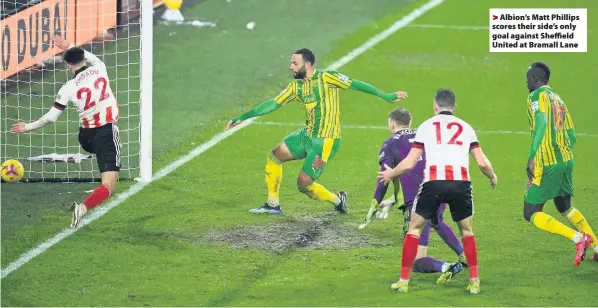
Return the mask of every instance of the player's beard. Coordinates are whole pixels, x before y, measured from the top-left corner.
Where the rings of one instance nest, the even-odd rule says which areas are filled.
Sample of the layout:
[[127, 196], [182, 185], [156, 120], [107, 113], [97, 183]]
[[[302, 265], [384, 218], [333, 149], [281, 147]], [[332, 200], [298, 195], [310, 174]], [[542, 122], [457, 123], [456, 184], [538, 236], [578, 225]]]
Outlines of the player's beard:
[[295, 73], [294, 74], [294, 78], [297, 79], [304, 79], [306, 75], [306, 71], [305, 66], [303, 66]]

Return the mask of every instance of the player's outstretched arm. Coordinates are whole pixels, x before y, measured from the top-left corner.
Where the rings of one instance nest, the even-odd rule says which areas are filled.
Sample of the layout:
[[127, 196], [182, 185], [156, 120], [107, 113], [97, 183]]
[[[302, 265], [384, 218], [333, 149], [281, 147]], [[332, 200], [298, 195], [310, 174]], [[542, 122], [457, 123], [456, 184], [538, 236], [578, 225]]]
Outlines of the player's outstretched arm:
[[497, 183], [497, 177], [493, 169], [492, 165], [480, 147], [475, 147], [469, 151], [476, 161], [479, 168], [486, 177], [490, 180], [492, 188], [495, 188]]
[[270, 113], [280, 108], [283, 105], [276, 103], [275, 99], [271, 99], [266, 101], [249, 111], [242, 114], [242, 115], [232, 118], [229, 122], [227, 126], [227, 130], [228, 130], [237, 125], [248, 119], [255, 117], [262, 116]]
[[[363, 229], [371, 222], [375, 219], [386, 219], [391, 209], [396, 203], [396, 197], [400, 189], [400, 183], [396, 182], [394, 184], [394, 194], [389, 199], [383, 200], [388, 188], [388, 183], [384, 183], [380, 181], [377, 181], [373, 198], [370, 204], [369, 210], [363, 223], [359, 227], [359, 229]], [[379, 161], [381, 172], [385, 171], [387, 166], [393, 165], [393, 158], [389, 153], [384, 151], [384, 149], [387, 145], [385, 141], [382, 146], [380, 152]]]
[[374, 95], [383, 99], [389, 102], [397, 102], [403, 99], [407, 99], [407, 93], [402, 91], [392, 93], [388, 93], [384, 92], [370, 84], [356, 79], [353, 79], [345, 75], [339, 73], [335, 71], [326, 71], [323, 75], [324, 82], [328, 84], [339, 88], [346, 89], [351, 89]]
[[296, 82], [292, 82], [274, 98], [266, 101], [249, 111], [245, 113], [230, 120], [227, 126], [226, 130], [228, 130], [235, 126], [239, 125], [243, 121], [254, 117], [261, 116], [268, 114], [278, 109], [288, 103], [292, 101], [297, 99], [297, 86]]
[[398, 102], [408, 97], [407, 93], [403, 91], [388, 93], [384, 92], [379, 89], [368, 83], [353, 79], [350, 85], [350, 89], [355, 90], [374, 95], [383, 99], [389, 102]]
[[36, 121], [30, 123], [22, 122], [14, 124], [11, 128], [11, 132], [15, 134], [19, 134], [23, 133], [43, 127], [47, 125], [55, 122], [63, 111], [64, 110], [57, 107], [58, 106], [53, 106], [49, 111]]

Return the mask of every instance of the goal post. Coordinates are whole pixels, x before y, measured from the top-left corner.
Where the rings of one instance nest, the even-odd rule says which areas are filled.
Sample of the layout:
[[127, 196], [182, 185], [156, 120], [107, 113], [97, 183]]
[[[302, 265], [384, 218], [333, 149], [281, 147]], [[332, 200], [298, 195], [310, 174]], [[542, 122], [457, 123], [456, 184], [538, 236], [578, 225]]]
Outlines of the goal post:
[[140, 181], [147, 182], [151, 181], [152, 175], [152, 106], [153, 72], [153, 0], [141, 0], [141, 75], [141, 91], [140, 122]]
[[14, 123], [35, 121], [50, 109], [60, 88], [72, 75], [61, 61], [62, 50], [53, 45], [50, 37], [55, 34], [97, 55], [106, 65], [112, 89], [119, 104], [120, 114], [118, 124], [123, 147], [120, 153], [121, 168], [120, 180], [150, 180], [152, 172], [152, 63], [153, 10], [156, 0], [3, 0], [0, 24], [1, 65], [0, 70], [0, 160], [18, 159], [25, 167], [25, 182], [96, 182], [101, 180], [95, 156], [84, 151], [78, 143], [79, 120], [78, 115], [72, 106], [68, 106], [55, 124], [17, 136], [9, 132]]

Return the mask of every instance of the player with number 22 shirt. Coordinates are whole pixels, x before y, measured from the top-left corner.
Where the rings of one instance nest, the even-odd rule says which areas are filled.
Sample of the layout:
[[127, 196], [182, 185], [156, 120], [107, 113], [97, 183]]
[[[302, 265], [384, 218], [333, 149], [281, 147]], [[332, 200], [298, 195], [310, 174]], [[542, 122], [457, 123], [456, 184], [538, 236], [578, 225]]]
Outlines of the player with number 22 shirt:
[[52, 40], [57, 46], [65, 51], [63, 58], [68, 69], [74, 74], [74, 78], [66, 82], [59, 90], [52, 108], [37, 121], [29, 123], [22, 122], [13, 125], [11, 129], [13, 133], [18, 134], [37, 129], [55, 122], [67, 106], [70, 101], [77, 111], [80, 119], [79, 142], [82, 148], [89, 153], [95, 153], [101, 177], [102, 184], [97, 188], [81, 203], [73, 202], [73, 214], [70, 227], [75, 228], [79, 225], [82, 217], [88, 211], [104, 202], [114, 191], [117, 182], [120, 169], [120, 154], [122, 147], [120, 140], [117, 122], [119, 115], [119, 106], [109, 83], [109, 79], [105, 64], [93, 54], [71, 44], [59, 36], [53, 36]]

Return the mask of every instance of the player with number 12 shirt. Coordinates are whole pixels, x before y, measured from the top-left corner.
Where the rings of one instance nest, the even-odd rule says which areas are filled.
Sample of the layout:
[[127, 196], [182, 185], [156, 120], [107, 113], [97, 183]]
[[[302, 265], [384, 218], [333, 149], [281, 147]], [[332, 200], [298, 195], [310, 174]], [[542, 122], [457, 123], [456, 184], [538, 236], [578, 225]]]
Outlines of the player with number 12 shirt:
[[497, 178], [490, 163], [480, 147], [475, 131], [467, 122], [453, 115], [456, 105], [456, 98], [454, 93], [447, 89], [439, 89], [436, 94], [434, 100], [434, 110], [436, 115], [423, 123], [419, 126], [415, 135], [412, 148], [407, 156], [394, 169], [385, 164], [386, 170], [379, 173], [378, 177], [387, 185], [393, 178], [398, 177], [412, 170], [425, 152], [426, 161], [424, 172], [424, 179], [414, 200], [409, 228], [403, 244], [401, 273], [399, 281], [390, 286], [400, 292], [407, 292], [411, 270], [417, 255], [419, 239], [423, 229], [431, 218], [435, 217], [441, 204], [448, 203], [452, 218], [457, 224], [461, 232], [464, 251], [467, 262], [470, 279], [467, 289], [473, 294], [480, 293], [480, 281], [478, 276], [477, 245], [472, 226], [472, 218], [474, 214], [474, 207], [469, 169], [469, 154], [473, 156], [482, 172], [487, 176], [493, 189], [497, 183]]
[[73, 215], [70, 228], [75, 228], [79, 225], [84, 214], [88, 211], [104, 202], [114, 191], [120, 169], [120, 154], [122, 147], [120, 140], [117, 122], [119, 115], [119, 109], [117, 101], [111, 88], [105, 64], [93, 54], [71, 44], [59, 36], [53, 36], [52, 40], [56, 46], [64, 50], [63, 58], [67, 67], [73, 74], [74, 78], [66, 82], [59, 90], [52, 108], [37, 121], [29, 123], [22, 122], [13, 125], [11, 129], [13, 133], [18, 134], [37, 129], [55, 122], [67, 106], [70, 101], [79, 114], [80, 121], [79, 140], [80, 144], [85, 151], [96, 154], [98, 166], [101, 176], [102, 185], [97, 188], [81, 203], [74, 202], [73, 207]]

